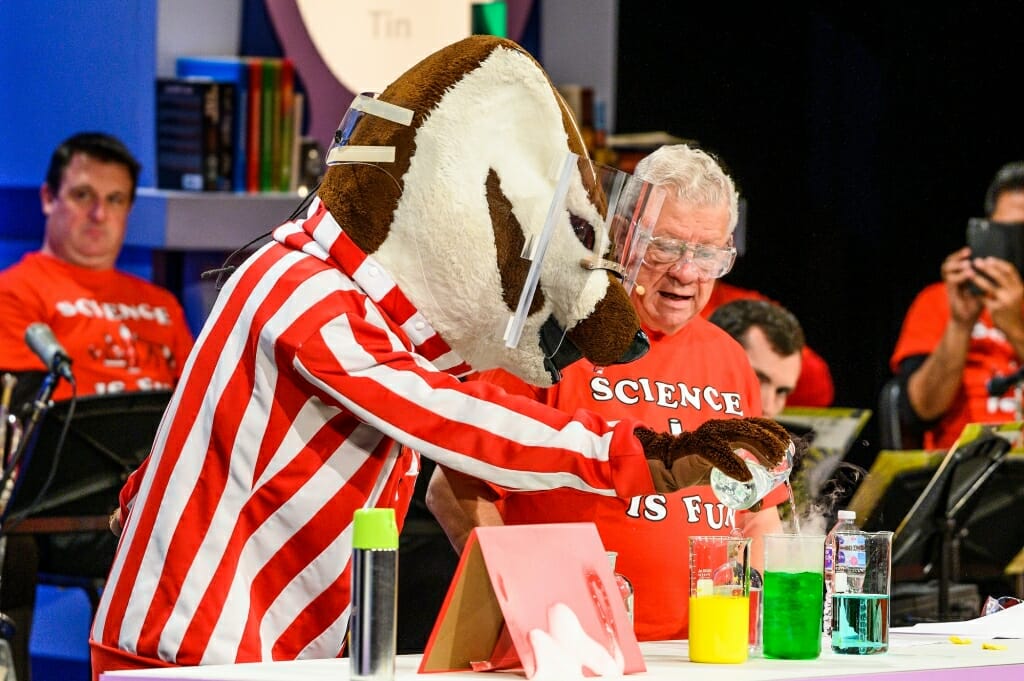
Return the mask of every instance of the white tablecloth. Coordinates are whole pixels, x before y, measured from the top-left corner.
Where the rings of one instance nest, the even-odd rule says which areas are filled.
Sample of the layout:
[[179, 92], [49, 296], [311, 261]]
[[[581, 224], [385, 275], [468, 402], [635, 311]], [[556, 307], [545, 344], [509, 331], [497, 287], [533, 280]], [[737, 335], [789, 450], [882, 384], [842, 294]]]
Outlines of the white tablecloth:
[[[1024, 681], [1024, 640], [996, 640], [975, 638], [968, 644], [954, 644], [945, 636], [892, 634], [888, 653], [869, 656], [834, 655], [824, 640], [822, 656], [815, 660], [799, 661], [752, 659], [740, 665], [708, 665], [688, 662], [686, 641], [641, 643], [648, 671], [627, 677], [639, 681], [785, 681], [805, 679], [864, 677], [873, 681], [899, 681], [909, 679], [963, 679], [967, 681]], [[331, 659], [130, 671], [102, 674], [101, 681], [144, 681], [154, 679], [206, 681], [343, 681], [349, 678], [347, 659]], [[420, 656], [398, 656], [396, 680], [417, 679], [436, 681], [488, 679], [492, 681], [523, 678], [522, 673], [498, 672], [477, 673], [463, 672], [417, 675]], [[981, 647], [984, 641], [1006, 646], [1004, 650], [986, 650]]]

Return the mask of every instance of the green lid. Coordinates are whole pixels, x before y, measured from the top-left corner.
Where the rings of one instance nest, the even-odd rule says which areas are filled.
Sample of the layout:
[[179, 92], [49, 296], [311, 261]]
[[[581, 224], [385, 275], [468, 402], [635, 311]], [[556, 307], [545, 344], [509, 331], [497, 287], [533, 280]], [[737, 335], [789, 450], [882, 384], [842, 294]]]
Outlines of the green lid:
[[358, 509], [354, 515], [353, 549], [385, 550], [398, 548], [398, 534], [394, 508], [370, 508], [368, 509]]

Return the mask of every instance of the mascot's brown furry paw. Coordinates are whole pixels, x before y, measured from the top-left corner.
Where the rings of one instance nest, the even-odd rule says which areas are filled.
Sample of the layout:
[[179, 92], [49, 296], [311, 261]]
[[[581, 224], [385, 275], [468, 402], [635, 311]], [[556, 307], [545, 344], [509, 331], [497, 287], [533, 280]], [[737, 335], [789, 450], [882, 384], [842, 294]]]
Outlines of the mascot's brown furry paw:
[[634, 432], [643, 445], [655, 485], [662, 494], [693, 485], [707, 484], [712, 467], [718, 468], [734, 479], [745, 482], [753, 479], [750, 471], [734, 450], [742, 448], [750, 452], [769, 469], [784, 460], [788, 449], [795, 446], [788, 432], [776, 422], [766, 418], [755, 417], [743, 419], [724, 419], [707, 421], [694, 431], [675, 435], [656, 432], [646, 428], [637, 428]]

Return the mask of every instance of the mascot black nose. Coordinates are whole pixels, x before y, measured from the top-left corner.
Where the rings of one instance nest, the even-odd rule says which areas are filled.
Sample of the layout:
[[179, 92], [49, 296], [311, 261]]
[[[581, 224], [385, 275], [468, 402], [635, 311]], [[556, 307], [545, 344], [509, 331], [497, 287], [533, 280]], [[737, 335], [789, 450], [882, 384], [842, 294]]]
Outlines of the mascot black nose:
[[645, 355], [650, 350], [650, 343], [648, 338], [644, 331], [642, 329], [638, 330], [629, 347], [626, 351], [623, 356], [618, 359], [616, 363], [619, 364], [628, 363], [636, 360]]

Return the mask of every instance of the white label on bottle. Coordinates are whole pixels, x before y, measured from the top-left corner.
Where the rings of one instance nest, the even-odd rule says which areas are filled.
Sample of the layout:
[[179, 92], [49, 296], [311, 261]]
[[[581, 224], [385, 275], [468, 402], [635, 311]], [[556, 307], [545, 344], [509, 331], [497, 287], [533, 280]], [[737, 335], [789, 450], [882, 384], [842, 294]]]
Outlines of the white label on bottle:
[[848, 583], [847, 574], [843, 572], [837, 572], [834, 576], [834, 593], [846, 593], [848, 590]]
[[862, 569], [866, 568], [866, 538], [860, 534], [837, 534], [836, 539], [836, 552], [834, 556], [835, 566], [841, 566], [845, 568]]

